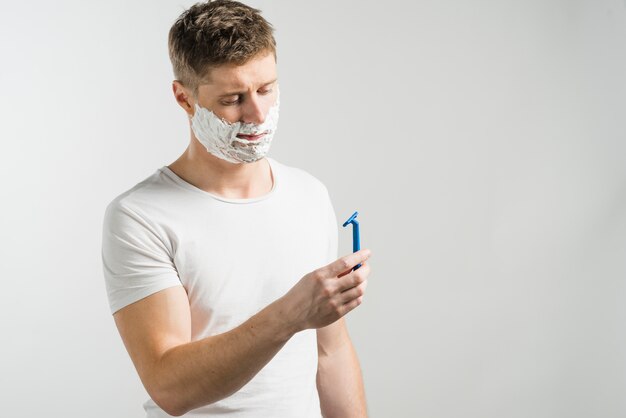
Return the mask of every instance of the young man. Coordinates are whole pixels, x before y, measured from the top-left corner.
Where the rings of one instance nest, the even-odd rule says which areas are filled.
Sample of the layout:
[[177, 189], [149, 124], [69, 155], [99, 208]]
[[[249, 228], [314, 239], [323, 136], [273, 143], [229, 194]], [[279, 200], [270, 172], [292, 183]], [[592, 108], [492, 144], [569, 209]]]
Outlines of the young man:
[[[144, 405], [148, 418], [165, 416], [306, 418], [311, 417], [366, 417], [366, 405], [360, 367], [343, 316], [361, 304], [370, 271], [368, 248], [336, 259], [338, 226], [326, 187], [310, 174], [265, 157], [277, 126], [279, 101], [275, 43], [272, 26], [256, 10], [238, 2], [220, 0], [195, 5], [183, 13], [170, 30], [169, 45], [176, 80], [172, 83], [175, 99], [189, 117], [191, 141], [187, 149], [175, 162], [162, 168], [109, 203], [104, 218], [102, 256], [109, 303], [123, 342], [150, 397]], [[360, 262], [363, 267], [351, 271]]]

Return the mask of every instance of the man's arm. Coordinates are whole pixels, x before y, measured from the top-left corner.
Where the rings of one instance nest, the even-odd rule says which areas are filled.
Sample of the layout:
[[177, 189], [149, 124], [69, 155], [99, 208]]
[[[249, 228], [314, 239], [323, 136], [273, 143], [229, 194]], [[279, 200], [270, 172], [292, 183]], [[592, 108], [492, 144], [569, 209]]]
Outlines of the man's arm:
[[[122, 308], [113, 315], [123, 341], [144, 386], [154, 401], [170, 415], [179, 416], [189, 411], [230, 396], [246, 384], [268, 363], [293, 335], [305, 329], [327, 327], [360, 305], [366, 278], [369, 273], [369, 265], [365, 262], [371, 253], [368, 249], [342, 257], [330, 264], [307, 274], [284, 295], [232, 330], [191, 342], [191, 317], [188, 297], [182, 285], [167, 288]], [[340, 279], [339, 273], [360, 264], [364, 266]]]
[[175, 286], [155, 293], [116, 312], [114, 318], [120, 334], [144, 386], [153, 400], [167, 413], [174, 416], [180, 416], [192, 409], [220, 400], [236, 392], [255, 376], [275, 355], [296, 332], [291, 323], [284, 320], [285, 315], [280, 299], [266, 307], [241, 325], [225, 333], [191, 342], [191, 324], [189, 304], [186, 292], [182, 286]]
[[362, 418], [367, 417], [367, 411], [364, 387], [358, 358], [347, 331], [344, 318], [342, 318], [332, 324], [317, 330], [318, 350], [318, 362], [317, 385], [322, 413], [325, 418]]

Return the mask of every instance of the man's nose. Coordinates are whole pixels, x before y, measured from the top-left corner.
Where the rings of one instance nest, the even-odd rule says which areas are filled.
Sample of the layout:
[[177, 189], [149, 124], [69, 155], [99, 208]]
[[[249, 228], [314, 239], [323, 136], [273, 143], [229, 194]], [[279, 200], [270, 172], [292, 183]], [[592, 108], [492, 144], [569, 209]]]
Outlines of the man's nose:
[[259, 124], [263, 123], [265, 119], [265, 115], [261, 107], [260, 101], [255, 97], [251, 97], [247, 102], [247, 106], [245, 106], [244, 111], [243, 119], [244, 123], [250, 123]]

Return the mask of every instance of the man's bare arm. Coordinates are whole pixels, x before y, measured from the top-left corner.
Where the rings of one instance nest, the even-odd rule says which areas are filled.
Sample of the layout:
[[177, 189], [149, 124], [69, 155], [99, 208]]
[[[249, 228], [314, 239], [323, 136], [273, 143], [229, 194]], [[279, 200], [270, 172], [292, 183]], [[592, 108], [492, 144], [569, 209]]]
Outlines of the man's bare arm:
[[178, 286], [163, 290], [124, 308], [115, 314], [115, 320], [126, 347], [130, 354], [144, 386], [153, 400], [170, 415], [179, 416], [191, 410], [217, 401], [233, 394], [253, 378], [275, 355], [296, 331], [291, 324], [287, 323], [279, 301], [270, 305], [239, 326], [225, 333], [190, 342], [190, 315], [187, 295], [182, 287]]
[[286, 294], [263, 309], [239, 326], [225, 333], [191, 342], [191, 323], [188, 298], [183, 288], [179, 286], [163, 290], [125, 307], [114, 315], [120, 334], [145, 388], [155, 402], [170, 415], [179, 416], [191, 410], [220, 400], [233, 394], [253, 378], [275, 355], [294, 334], [304, 329], [325, 327], [361, 304], [354, 287], [365, 280], [370, 269], [362, 268], [339, 279], [340, 272], [364, 262], [369, 256], [369, 250], [360, 250], [306, 275]]
[[318, 360], [317, 385], [323, 418], [367, 418], [367, 407], [363, 380], [360, 366], [357, 355], [348, 333], [345, 318], [341, 319], [323, 328], [317, 329], [318, 352]]

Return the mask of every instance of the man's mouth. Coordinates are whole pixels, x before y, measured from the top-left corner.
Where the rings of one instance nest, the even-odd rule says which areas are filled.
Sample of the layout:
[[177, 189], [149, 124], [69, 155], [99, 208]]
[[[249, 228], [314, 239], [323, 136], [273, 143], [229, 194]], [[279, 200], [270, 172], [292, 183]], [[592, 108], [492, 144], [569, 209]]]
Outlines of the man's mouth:
[[261, 132], [261, 133], [253, 135], [245, 134], [237, 134], [237, 137], [243, 139], [245, 139], [251, 141], [257, 140], [264, 136], [267, 133], [265, 132]]

